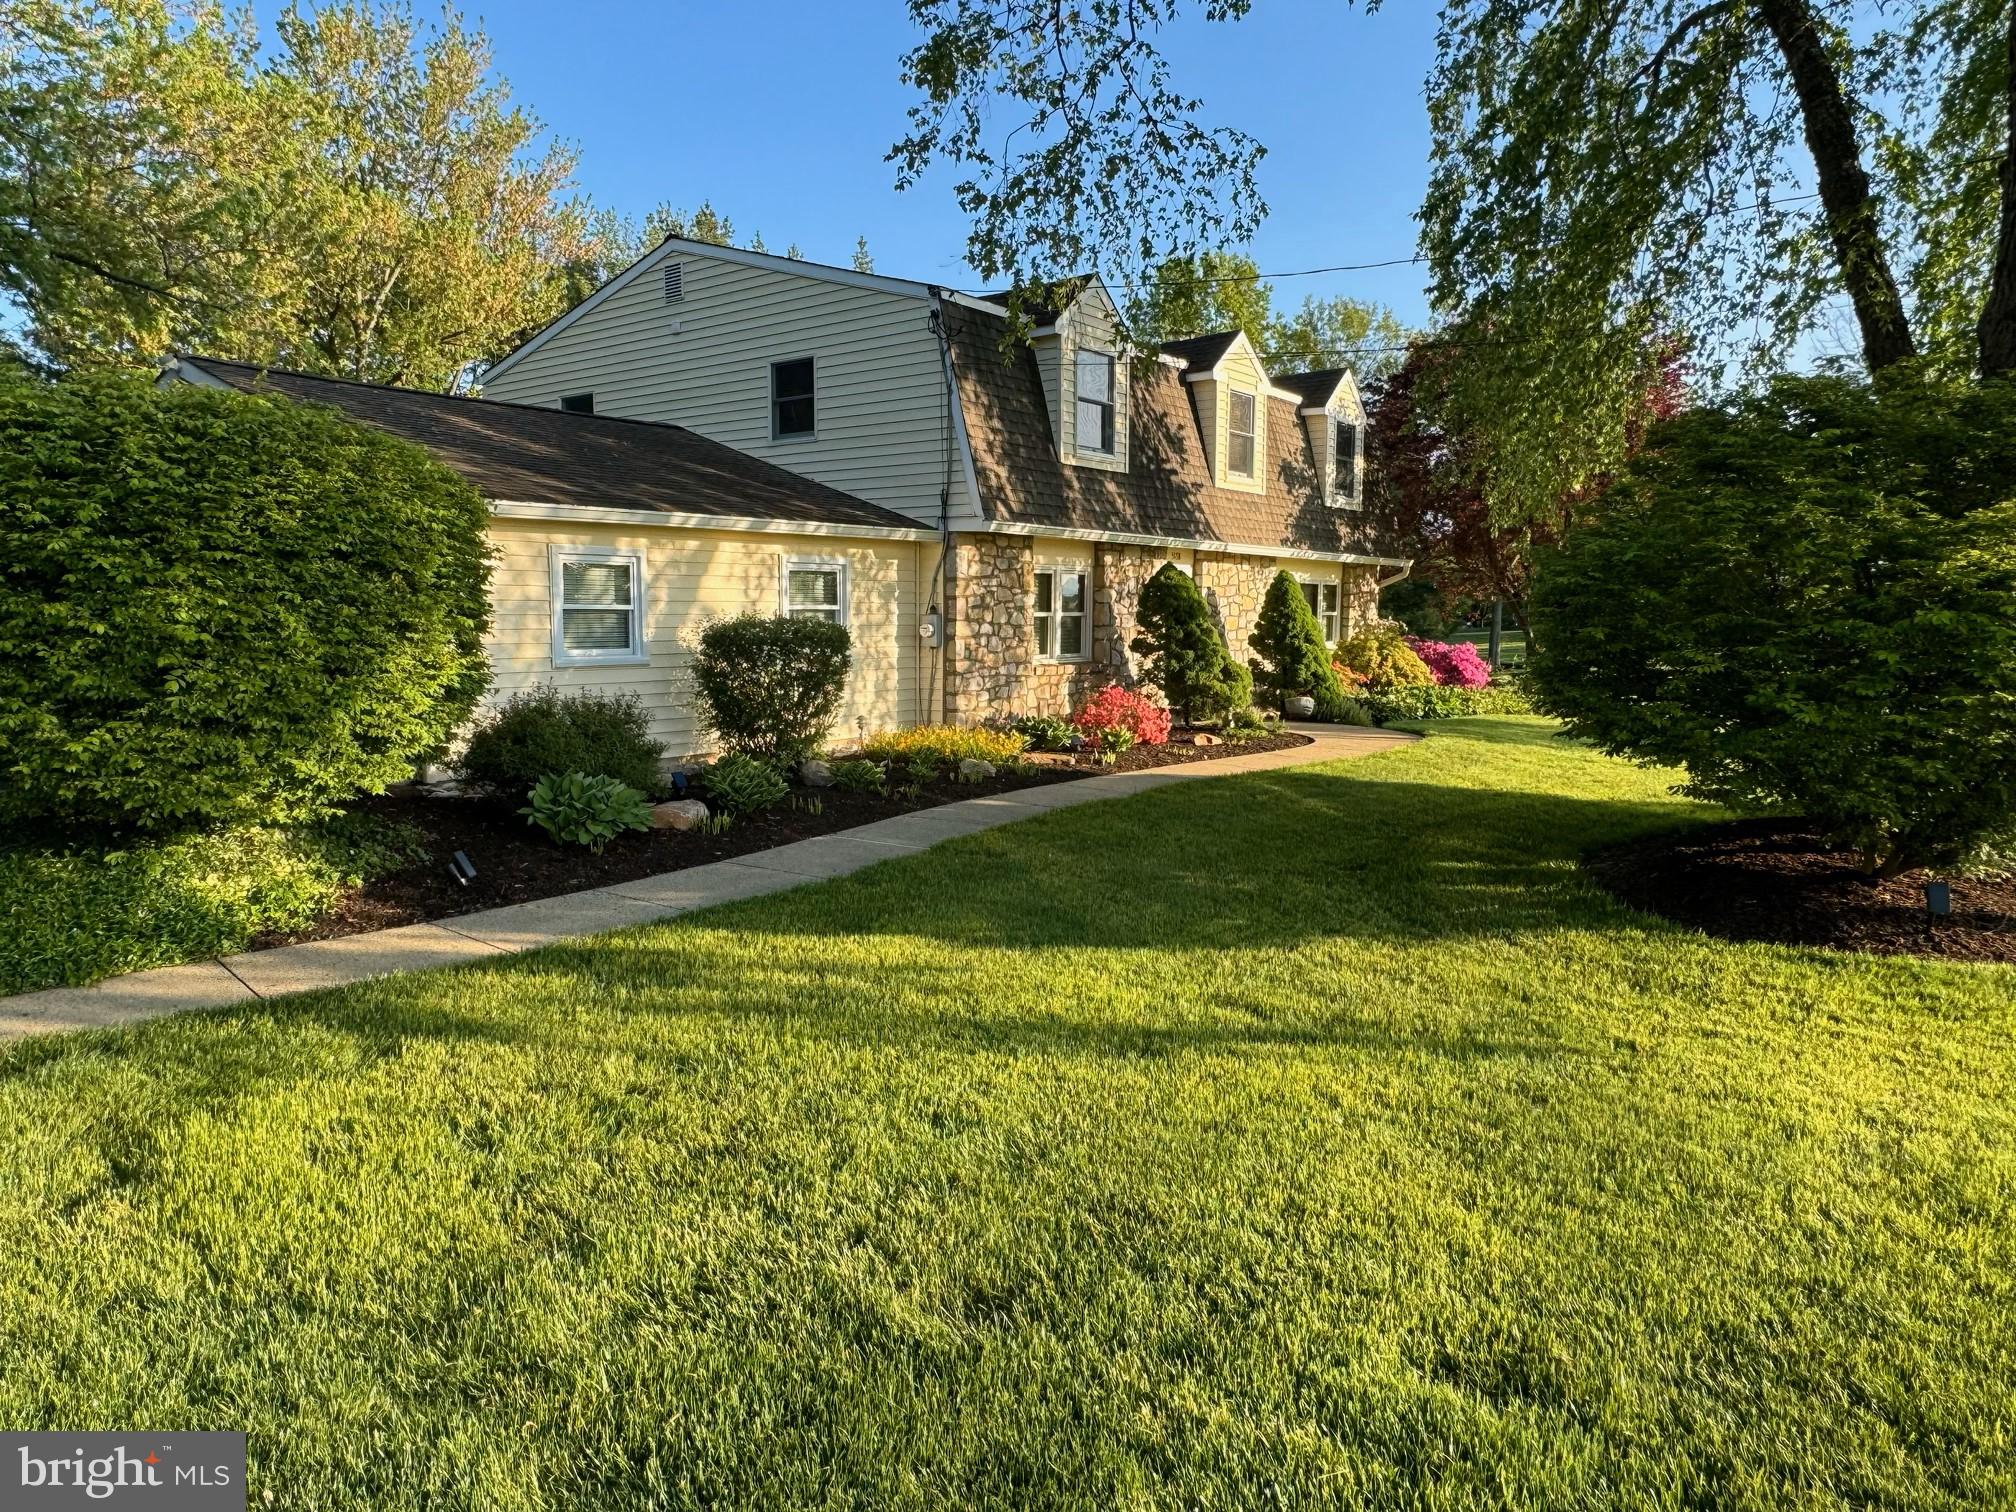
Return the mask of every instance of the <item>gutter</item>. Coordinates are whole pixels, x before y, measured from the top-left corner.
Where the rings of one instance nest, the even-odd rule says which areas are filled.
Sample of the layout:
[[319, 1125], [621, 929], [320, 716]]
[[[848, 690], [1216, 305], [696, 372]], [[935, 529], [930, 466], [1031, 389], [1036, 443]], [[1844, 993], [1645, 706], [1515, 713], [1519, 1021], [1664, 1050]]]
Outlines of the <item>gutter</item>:
[[489, 513], [499, 518], [583, 524], [606, 524], [648, 528], [674, 528], [876, 540], [931, 541], [940, 539], [940, 532], [931, 528], [860, 525], [826, 521], [805, 521], [764, 517], [724, 516], [596, 506], [580, 506], [489, 499]]
[[1411, 572], [1411, 559], [1342, 552], [1331, 552], [1283, 546], [1249, 544], [1116, 531], [1106, 531], [998, 521], [990, 521], [967, 527], [975, 533], [1004, 534], [1147, 546], [1183, 550], [1198, 550], [1223, 554], [1321, 561], [1398, 568], [1394, 582]]

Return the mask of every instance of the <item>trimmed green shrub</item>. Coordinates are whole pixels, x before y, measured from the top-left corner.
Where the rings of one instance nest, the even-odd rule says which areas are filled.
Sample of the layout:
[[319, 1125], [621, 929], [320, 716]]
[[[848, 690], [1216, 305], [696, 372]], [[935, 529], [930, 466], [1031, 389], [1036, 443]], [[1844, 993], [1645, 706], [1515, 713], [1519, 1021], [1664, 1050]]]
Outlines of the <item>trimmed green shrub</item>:
[[422, 858], [421, 836], [411, 828], [348, 814], [286, 831], [264, 826], [139, 841], [125, 848], [81, 847], [54, 850], [23, 846], [0, 849], [0, 993], [86, 983], [119, 973], [213, 957], [245, 949], [261, 934], [305, 929], [349, 888]]
[[851, 639], [845, 627], [823, 620], [746, 615], [711, 625], [703, 632], [693, 671], [701, 719], [726, 751], [786, 762], [809, 756], [823, 742], [837, 714], [851, 663]]
[[1343, 695], [1343, 690], [1324, 642], [1321, 626], [1293, 576], [1285, 570], [1278, 572], [1266, 594], [1248, 644], [1257, 657], [1250, 663], [1255, 691], [1284, 712], [1286, 699], [1296, 696]]
[[1428, 665], [1414, 649], [1407, 645], [1401, 631], [1392, 625], [1375, 623], [1360, 630], [1339, 643], [1334, 654], [1335, 664], [1352, 672], [1367, 689], [1379, 691], [1402, 687], [1435, 685], [1436, 679]]
[[660, 766], [666, 747], [650, 735], [651, 717], [638, 694], [590, 689], [566, 690], [550, 685], [540, 685], [511, 695], [477, 726], [452, 765], [460, 781], [474, 791], [501, 798], [522, 798], [545, 776], [569, 772], [606, 777], [649, 796], [665, 789]]
[[1907, 373], [1880, 386], [1842, 377], [1781, 376], [1765, 392], [1661, 423], [1615, 485], [1578, 512], [1576, 530], [1537, 563], [1530, 674], [1539, 704], [1604, 751], [1686, 769], [1688, 793], [1744, 810], [1800, 813], [1880, 875], [1963, 863], [2016, 831], [2016, 383], [1943, 386]]
[[738, 753], [730, 753], [720, 757], [706, 769], [701, 778], [710, 804], [716, 811], [734, 817], [741, 817], [775, 805], [786, 797], [790, 787], [783, 776], [772, 763]]
[[517, 812], [561, 843], [585, 845], [598, 855], [618, 833], [650, 829], [650, 807], [643, 794], [611, 777], [574, 771], [542, 777], [529, 792], [527, 805]]
[[1233, 659], [1203, 595], [1190, 575], [1173, 564], [1165, 564], [1142, 586], [1137, 603], [1137, 621], [1142, 632], [1130, 642], [1132, 652], [1145, 658], [1140, 679], [1160, 689], [1167, 703], [1187, 722], [1216, 722], [1252, 701], [1253, 676]]
[[0, 375], [0, 822], [155, 831], [300, 818], [409, 775], [416, 760], [440, 749], [467, 717], [487, 680], [486, 509], [476, 491], [417, 447], [322, 408], [281, 399], [99, 375], [53, 383]]

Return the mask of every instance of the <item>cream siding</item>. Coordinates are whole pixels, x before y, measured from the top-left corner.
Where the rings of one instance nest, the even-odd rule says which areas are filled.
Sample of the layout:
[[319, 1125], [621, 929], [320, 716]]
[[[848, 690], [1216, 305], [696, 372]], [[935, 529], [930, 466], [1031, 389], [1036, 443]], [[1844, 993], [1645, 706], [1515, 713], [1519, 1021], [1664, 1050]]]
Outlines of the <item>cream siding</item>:
[[[483, 382], [484, 397], [555, 408], [563, 395], [592, 392], [597, 414], [674, 423], [935, 527], [949, 467], [954, 515], [975, 513], [948, 439], [946, 386], [940, 342], [930, 326], [931, 299], [818, 278], [778, 258], [775, 265], [751, 266], [681, 249], [666, 254], [681, 264], [683, 299], [668, 305], [663, 297], [663, 263], [647, 268]], [[809, 437], [772, 436], [771, 364], [806, 356], [815, 363], [815, 434]]]
[[[1356, 508], [1361, 506], [1366, 453], [1362, 429], [1365, 422], [1362, 402], [1354, 381], [1347, 375], [1339, 384], [1323, 413], [1302, 416], [1306, 435], [1321, 482], [1325, 500], [1335, 507]], [[1358, 486], [1354, 491], [1352, 480], [1339, 478], [1335, 464], [1335, 429], [1338, 424], [1347, 422], [1360, 426]]]
[[[1268, 379], [1249, 343], [1242, 336], [1224, 353], [1210, 377], [1186, 378], [1203, 441], [1206, 459], [1216, 485], [1243, 492], [1264, 493], [1267, 487], [1268, 445]], [[1250, 477], [1234, 474], [1229, 470], [1230, 396], [1235, 391], [1251, 394], [1254, 399], [1254, 471]]]
[[[1102, 285], [1091, 283], [1060, 320], [1057, 358], [1060, 380], [1050, 391], [1057, 395], [1052, 431], [1059, 439], [1061, 458], [1069, 464], [1116, 472], [1127, 472], [1131, 399], [1131, 363], [1121, 346], [1115, 310]], [[1077, 352], [1082, 348], [1103, 352], [1114, 357], [1115, 451], [1109, 455], [1079, 452], [1077, 445]]]
[[[929, 718], [919, 676], [919, 575], [929, 543], [674, 529], [634, 529], [492, 518], [490, 535], [497, 553], [492, 578], [493, 624], [489, 645], [494, 672], [492, 701], [539, 683], [635, 691], [651, 711], [654, 733], [675, 757], [702, 753], [709, 745], [694, 716], [690, 667], [693, 649], [706, 623], [750, 611], [772, 616], [779, 613], [782, 563], [787, 559], [836, 559], [846, 563], [853, 667], [834, 738], [852, 738], [863, 725], [869, 730], [908, 726]], [[551, 560], [554, 546], [636, 551], [643, 559], [645, 661], [634, 665], [553, 666]]]

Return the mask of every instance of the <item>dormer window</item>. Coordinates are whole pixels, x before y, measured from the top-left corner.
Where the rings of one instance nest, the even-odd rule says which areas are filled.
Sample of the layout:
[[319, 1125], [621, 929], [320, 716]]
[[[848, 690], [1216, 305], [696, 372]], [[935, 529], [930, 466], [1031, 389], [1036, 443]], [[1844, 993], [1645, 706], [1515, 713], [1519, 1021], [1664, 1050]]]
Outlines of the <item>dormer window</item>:
[[1255, 475], [1256, 432], [1256, 395], [1233, 390], [1229, 397], [1229, 442], [1227, 468], [1232, 475], [1249, 478]]
[[1076, 448], [1081, 452], [1111, 457], [1116, 451], [1115, 357], [1111, 353], [1081, 349], [1076, 355]]
[[1352, 421], [1338, 421], [1335, 425], [1334, 487], [1338, 495], [1347, 498], [1356, 497], [1359, 457], [1362, 440], [1361, 427]]

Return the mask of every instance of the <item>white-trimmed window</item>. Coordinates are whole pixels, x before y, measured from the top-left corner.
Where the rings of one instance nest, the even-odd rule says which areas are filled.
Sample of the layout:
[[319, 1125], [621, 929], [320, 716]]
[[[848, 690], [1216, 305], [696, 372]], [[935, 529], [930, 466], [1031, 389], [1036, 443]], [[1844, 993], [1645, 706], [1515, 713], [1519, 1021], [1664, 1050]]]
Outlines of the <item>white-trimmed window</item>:
[[1360, 457], [1362, 445], [1362, 427], [1354, 422], [1341, 419], [1335, 423], [1334, 459], [1335, 477], [1334, 487], [1337, 495], [1347, 499], [1357, 498]]
[[1057, 567], [1038, 569], [1035, 580], [1035, 611], [1034, 620], [1036, 653], [1039, 658], [1060, 661], [1082, 661], [1090, 658], [1087, 624], [1088, 573], [1082, 569]]
[[843, 559], [786, 558], [782, 564], [780, 590], [780, 613], [792, 619], [820, 619], [844, 626], [847, 622], [848, 604], [848, 567]]
[[1228, 470], [1232, 475], [1249, 478], [1255, 475], [1257, 399], [1254, 394], [1235, 390], [1229, 394], [1229, 427]]
[[1115, 359], [1111, 353], [1080, 349], [1076, 355], [1076, 449], [1084, 453], [1111, 456], [1116, 452]]
[[1340, 585], [1335, 581], [1319, 581], [1303, 579], [1300, 583], [1302, 593], [1320, 624], [1326, 644], [1335, 644], [1339, 638], [1340, 618]]
[[643, 555], [637, 551], [555, 547], [551, 550], [552, 658], [555, 666], [642, 662], [647, 659], [643, 639]]

